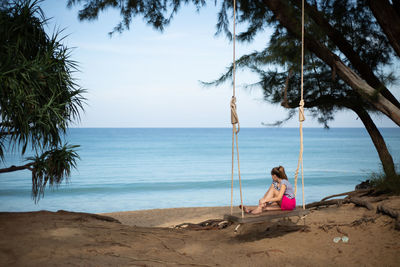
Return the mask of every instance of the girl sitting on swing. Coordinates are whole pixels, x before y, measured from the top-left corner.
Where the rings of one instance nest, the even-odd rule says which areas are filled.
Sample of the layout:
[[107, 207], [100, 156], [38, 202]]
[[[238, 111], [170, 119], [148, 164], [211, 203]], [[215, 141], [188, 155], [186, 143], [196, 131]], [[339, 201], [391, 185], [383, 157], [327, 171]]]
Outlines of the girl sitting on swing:
[[296, 208], [296, 203], [294, 191], [292, 186], [289, 182], [285, 172], [284, 167], [280, 166], [279, 167], [275, 167], [271, 170], [271, 174], [273, 182], [263, 197], [259, 200], [259, 204], [256, 208], [248, 207], [244, 207], [244, 212], [252, 214], [259, 214], [264, 211], [271, 210], [292, 210]]

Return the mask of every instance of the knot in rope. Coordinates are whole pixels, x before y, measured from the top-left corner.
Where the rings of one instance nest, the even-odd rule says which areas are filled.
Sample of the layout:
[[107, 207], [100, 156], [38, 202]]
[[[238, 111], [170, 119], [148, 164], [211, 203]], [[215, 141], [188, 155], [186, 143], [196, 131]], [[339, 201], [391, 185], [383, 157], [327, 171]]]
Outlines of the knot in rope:
[[305, 121], [304, 108], [304, 100], [302, 100], [304, 99], [300, 100], [299, 107], [299, 121], [301, 122]]
[[239, 133], [240, 129], [240, 126], [238, 117], [236, 107], [236, 97], [233, 96], [231, 99], [230, 103], [231, 113], [231, 121], [232, 125], [238, 124], [238, 129], [237, 127], [236, 133]]

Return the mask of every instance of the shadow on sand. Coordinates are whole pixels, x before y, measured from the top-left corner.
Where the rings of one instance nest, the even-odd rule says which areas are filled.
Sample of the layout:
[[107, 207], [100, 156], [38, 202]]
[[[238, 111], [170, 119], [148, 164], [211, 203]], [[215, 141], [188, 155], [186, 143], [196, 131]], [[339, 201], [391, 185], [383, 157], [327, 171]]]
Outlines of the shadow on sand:
[[275, 222], [269, 222], [254, 224], [245, 224], [241, 225], [236, 234], [234, 238], [236, 241], [245, 242], [250, 242], [259, 240], [267, 238], [274, 238], [286, 235], [288, 233], [300, 231], [307, 232], [309, 231], [309, 227], [305, 225], [301, 224], [294, 223], [291, 219], [282, 219]]

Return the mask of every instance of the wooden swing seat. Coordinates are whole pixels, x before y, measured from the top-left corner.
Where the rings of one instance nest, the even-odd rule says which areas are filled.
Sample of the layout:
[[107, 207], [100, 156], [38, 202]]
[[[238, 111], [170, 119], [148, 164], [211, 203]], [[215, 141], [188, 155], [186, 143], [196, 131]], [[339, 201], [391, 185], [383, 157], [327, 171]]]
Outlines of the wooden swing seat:
[[255, 215], [251, 214], [245, 214], [244, 218], [243, 219], [240, 212], [232, 214], [233, 215], [228, 214], [224, 215], [224, 219], [228, 221], [237, 223], [241, 224], [250, 223], [255, 223], [268, 222], [274, 219], [286, 218], [296, 216], [301, 217], [310, 213], [310, 211], [308, 210], [304, 210], [300, 207], [299, 207], [294, 210], [290, 211], [265, 211], [260, 214]]

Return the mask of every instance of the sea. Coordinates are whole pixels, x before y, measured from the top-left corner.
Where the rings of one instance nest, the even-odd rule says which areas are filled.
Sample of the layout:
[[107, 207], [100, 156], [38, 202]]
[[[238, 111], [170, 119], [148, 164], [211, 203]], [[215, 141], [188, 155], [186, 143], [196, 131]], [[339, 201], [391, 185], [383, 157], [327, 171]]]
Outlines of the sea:
[[[79, 145], [78, 152], [80, 159], [70, 178], [56, 188], [46, 188], [44, 197], [36, 204], [31, 197], [31, 172], [26, 170], [0, 174], [0, 211], [14, 212], [18, 211], [59, 210], [99, 213], [163, 208], [229, 206], [231, 201], [232, 129], [228, 128], [70, 128], [65, 138], [67, 143]], [[365, 128], [304, 128], [304, 153], [303, 157], [304, 177], [304, 203], [316, 202], [326, 196], [354, 190], [355, 186], [381, 170], [379, 157]], [[275, 166], [284, 165], [290, 182], [294, 185], [294, 176], [298, 162], [300, 146], [299, 128], [264, 128], [242, 128], [238, 134], [243, 203], [256, 205], [271, 184], [270, 170]], [[381, 128], [381, 132], [397, 165], [400, 160], [400, 128]], [[24, 164], [25, 158], [33, 154], [28, 151], [22, 158], [15, 149], [6, 151], [4, 160], [1, 164], [0, 168]], [[240, 192], [237, 159], [235, 154], [234, 175], [234, 205], [240, 205]], [[297, 204], [302, 205], [302, 179], [300, 174], [297, 184]]]

